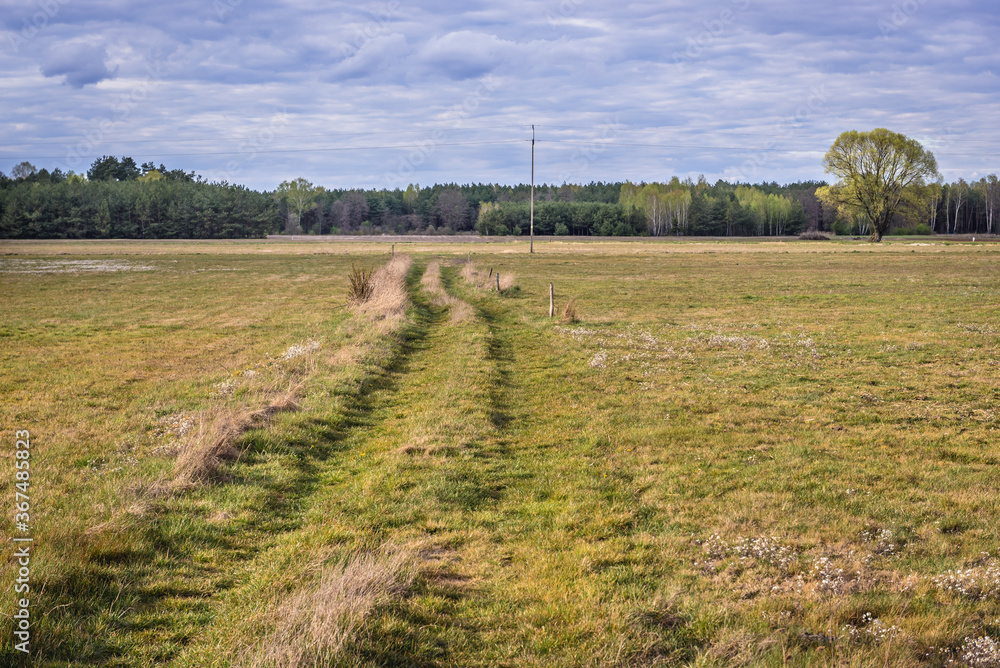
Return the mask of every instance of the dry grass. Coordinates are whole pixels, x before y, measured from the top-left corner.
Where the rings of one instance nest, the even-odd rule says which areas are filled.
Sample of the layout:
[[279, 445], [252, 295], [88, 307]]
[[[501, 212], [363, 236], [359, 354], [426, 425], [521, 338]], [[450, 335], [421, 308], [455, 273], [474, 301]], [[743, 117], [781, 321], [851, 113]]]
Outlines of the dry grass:
[[358, 264], [352, 263], [351, 270], [348, 276], [348, 303], [353, 304], [359, 304], [368, 301], [374, 292], [373, 269]]
[[577, 314], [575, 302], [575, 298], [571, 298], [567, 303], [562, 315], [562, 322], [569, 324], [578, 322], [579, 319]]
[[[499, 288], [501, 292], [509, 290], [517, 285], [516, 276], [508, 271], [503, 272], [495, 271], [491, 268], [487, 271], [477, 268], [474, 263], [466, 262], [460, 273], [467, 282], [480, 289], [496, 291], [499, 282]], [[499, 273], [499, 279], [496, 277]]]
[[239, 458], [240, 451], [236, 443], [240, 436], [249, 429], [264, 427], [275, 414], [298, 410], [297, 396], [298, 387], [279, 394], [271, 399], [267, 405], [257, 410], [237, 410], [223, 406], [214, 406], [205, 410], [197, 421], [198, 427], [191, 431], [179, 452], [175, 467], [174, 486], [187, 487], [211, 482], [219, 477], [222, 464]]
[[447, 293], [442, 282], [439, 262], [433, 260], [428, 266], [421, 280], [421, 285], [431, 296], [431, 302], [436, 306], [448, 308], [452, 322], [464, 322], [470, 320], [474, 314], [472, 307], [466, 302]]
[[411, 549], [392, 549], [382, 553], [359, 553], [343, 563], [326, 567], [313, 582], [302, 587], [269, 612], [267, 617], [273, 621], [273, 627], [259, 644], [249, 653], [242, 665], [258, 668], [297, 668], [328, 665], [341, 658], [346, 646], [356, 640], [366, 620], [373, 611], [405, 593], [414, 578], [416, 555]]
[[406, 286], [406, 276], [412, 264], [412, 258], [405, 255], [396, 255], [385, 265], [376, 270], [372, 277], [372, 295], [366, 302], [351, 305], [355, 312], [368, 318], [373, 322], [378, 323], [382, 329], [391, 330], [404, 320], [409, 302]]

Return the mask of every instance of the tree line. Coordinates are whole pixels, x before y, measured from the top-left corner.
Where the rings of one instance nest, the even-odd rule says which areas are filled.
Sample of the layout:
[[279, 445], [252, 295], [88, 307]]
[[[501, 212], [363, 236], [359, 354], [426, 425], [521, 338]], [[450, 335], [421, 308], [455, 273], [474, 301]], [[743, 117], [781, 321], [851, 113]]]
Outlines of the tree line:
[[[426, 188], [413, 183], [405, 189], [327, 189], [300, 178], [282, 183], [273, 191], [260, 192], [229, 183], [211, 183], [192, 172], [137, 162], [129, 157], [105, 156], [95, 161], [85, 175], [38, 169], [25, 162], [16, 166], [8, 177], [0, 171], [0, 238], [249, 238], [275, 234], [449, 234], [517, 235], [529, 233], [531, 187], [526, 184], [436, 184]], [[618, 182], [535, 186], [534, 233], [544, 235], [609, 236], [782, 236], [813, 230], [855, 235], [868, 233], [866, 219], [857, 210], [842, 206], [827, 182], [740, 184], [673, 178], [669, 181], [644, 183]], [[996, 175], [973, 182], [931, 183], [909, 188], [891, 223], [890, 233], [996, 233], [996, 215], [1000, 200]]]
[[96, 161], [87, 175], [65, 174], [60, 171], [35, 170], [28, 162], [16, 166], [10, 178], [0, 173], [0, 238], [262, 238], [281, 223], [280, 208], [270, 193], [260, 193], [242, 186], [225, 183], [209, 183], [188, 172], [145, 164], [140, 169], [129, 157], [122, 160], [107, 157]]
[[[832, 225], [831, 207], [823, 207], [814, 194], [824, 183], [812, 182], [781, 186], [775, 183], [756, 186], [738, 186], [722, 181], [710, 186], [703, 178], [696, 181], [674, 178], [666, 183], [594, 182], [587, 184], [535, 185], [534, 231], [542, 235], [609, 236], [715, 235], [746, 236], [796, 234], [804, 228], [821, 226], [824, 212]], [[411, 233], [438, 234], [477, 232], [485, 236], [529, 234], [531, 186], [524, 184], [511, 186], [496, 184], [439, 184], [425, 188], [413, 183], [405, 190], [328, 190], [301, 179], [281, 183], [275, 194], [281, 204], [286, 233], [327, 234]]]

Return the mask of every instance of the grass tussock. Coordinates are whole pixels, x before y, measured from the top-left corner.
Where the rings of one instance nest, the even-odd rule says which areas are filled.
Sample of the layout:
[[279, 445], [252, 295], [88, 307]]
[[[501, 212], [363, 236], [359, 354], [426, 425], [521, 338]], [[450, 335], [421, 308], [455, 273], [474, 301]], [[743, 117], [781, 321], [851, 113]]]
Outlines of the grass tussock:
[[345, 650], [357, 640], [372, 612], [403, 595], [412, 583], [415, 572], [416, 554], [411, 550], [397, 549], [381, 553], [360, 553], [340, 564], [328, 566], [311, 583], [292, 593], [267, 614], [267, 618], [273, 620], [273, 626], [249, 655], [242, 665], [254, 668], [303, 668], [345, 662]]
[[431, 261], [421, 279], [421, 285], [431, 296], [431, 302], [437, 306], [449, 309], [451, 319], [455, 322], [464, 322], [469, 320], [474, 316], [472, 307], [466, 302], [447, 293], [442, 281], [439, 262]]
[[406, 286], [406, 276], [412, 264], [412, 258], [405, 255], [396, 255], [386, 264], [375, 271], [372, 276], [372, 295], [364, 302], [351, 304], [355, 312], [368, 318], [374, 322], [379, 322], [388, 329], [393, 329], [404, 320], [409, 302]]
[[360, 304], [369, 300], [372, 296], [374, 292], [373, 269], [352, 262], [351, 270], [348, 276], [348, 295], [347, 299], [349, 304]]
[[272, 398], [268, 404], [261, 409], [240, 411], [220, 406], [207, 409], [198, 421], [198, 427], [190, 433], [179, 451], [175, 467], [174, 486], [187, 487], [194, 485], [208, 483], [220, 477], [220, 470], [223, 465], [238, 458], [241, 453], [237, 443], [241, 435], [250, 429], [264, 427], [276, 414], [298, 410], [297, 390], [291, 389]]
[[816, 241], [829, 241], [830, 237], [823, 233], [813, 230], [812, 230], [801, 233], [798, 238], [801, 240]]
[[564, 309], [561, 319], [563, 323], [569, 324], [578, 322], [579, 320], [578, 314], [576, 308], [576, 302], [575, 298], [571, 298], [567, 303]]
[[[478, 289], [492, 291], [496, 291], [498, 286], [501, 293], [509, 291], [517, 286], [516, 276], [512, 273], [508, 271], [504, 272], [494, 271], [493, 267], [486, 271], [476, 267], [474, 263], [467, 262], [463, 267], [460, 273], [466, 281]], [[496, 277], [499, 273], [499, 279]]]

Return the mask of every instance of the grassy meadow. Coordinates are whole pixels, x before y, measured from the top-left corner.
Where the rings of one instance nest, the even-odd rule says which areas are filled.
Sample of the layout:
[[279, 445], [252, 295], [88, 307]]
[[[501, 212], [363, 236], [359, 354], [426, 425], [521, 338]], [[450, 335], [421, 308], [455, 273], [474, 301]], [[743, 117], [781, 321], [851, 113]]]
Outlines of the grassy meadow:
[[[481, 244], [426, 240], [390, 243], [310, 241], [184, 242], [5, 242], [0, 245], [0, 499], [0, 533], [14, 537], [14, 431], [31, 431], [31, 660], [13, 652], [16, 560], [0, 561], [0, 665], [79, 666], [1000, 666], [1000, 453], [996, 447], [1000, 314], [1000, 244], [892, 237], [884, 243], [727, 240], [539, 240]], [[377, 267], [374, 298], [360, 305], [347, 299], [352, 266]], [[555, 285], [556, 317], [548, 318], [549, 282]]]

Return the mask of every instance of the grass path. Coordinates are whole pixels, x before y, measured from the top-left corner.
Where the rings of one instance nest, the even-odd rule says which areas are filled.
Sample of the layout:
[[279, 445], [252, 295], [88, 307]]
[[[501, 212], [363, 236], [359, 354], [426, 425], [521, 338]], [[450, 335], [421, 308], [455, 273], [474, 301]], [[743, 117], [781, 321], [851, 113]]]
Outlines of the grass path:
[[411, 595], [379, 613], [357, 658], [370, 665], [609, 665], [680, 657], [688, 652], [686, 636], [668, 632], [675, 620], [647, 596], [660, 573], [659, 560], [644, 542], [626, 484], [611, 476], [601, 460], [601, 439], [591, 437], [586, 422], [575, 416], [565, 374], [546, 337], [517, 318], [515, 305], [490, 295], [476, 295], [457, 285], [453, 269], [444, 273], [450, 290], [474, 303], [477, 316], [473, 322], [453, 323], [431, 312], [419, 294], [413, 296], [430, 329], [400, 371], [397, 389], [373, 415], [374, 428], [357, 434], [348, 448], [379, 462], [351, 491], [340, 490], [323, 511], [352, 524], [358, 540], [380, 526], [385, 541], [424, 541], [425, 560]]
[[627, 482], [613, 476], [601, 454], [606, 440], [594, 436], [587, 422], [576, 415], [563, 360], [554, 355], [548, 336], [520, 320], [515, 301], [475, 292], [459, 284], [453, 267], [443, 271], [445, 287], [474, 306], [475, 318], [454, 320], [416, 285], [420, 266], [409, 277], [414, 321], [399, 359], [383, 380], [368, 389], [365, 410], [318, 469], [317, 483], [302, 510], [301, 526], [281, 536], [273, 547], [260, 556], [225, 603], [213, 626], [174, 663], [180, 666], [225, 666], [260, 639], [253, 620], [274, 624], [281, 604], [313, 577], [319, 562], [344, 563], [359, 554], [385, 555], [403, 551], [413, 555], [414, 578], [407, 594], [375, 608], [359, 635], [327, 659], [331, 665], [483, 666], [512, 665], [612, 665], [680, 658], [690, 653], [688, 634], [673, 632], [679, 618], [648, 597], [662, 571], [659, 556], [644, 537]]

